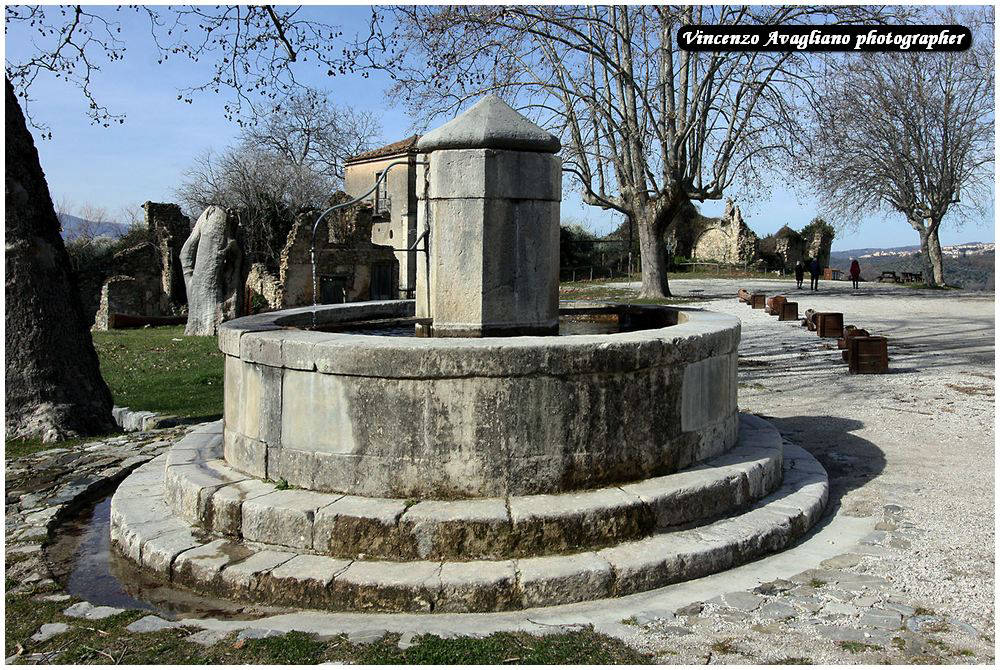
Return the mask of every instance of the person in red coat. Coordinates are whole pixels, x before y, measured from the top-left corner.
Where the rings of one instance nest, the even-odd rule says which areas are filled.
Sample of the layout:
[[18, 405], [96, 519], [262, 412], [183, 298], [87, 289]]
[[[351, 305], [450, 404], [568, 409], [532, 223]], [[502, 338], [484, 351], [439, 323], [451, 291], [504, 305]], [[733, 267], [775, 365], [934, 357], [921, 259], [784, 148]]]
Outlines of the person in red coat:
[[854, 289], [857, 290], [860, 276], [860, 266], [858, 261], [856, 258], [852, 258], [849, 273], [850, 274]]

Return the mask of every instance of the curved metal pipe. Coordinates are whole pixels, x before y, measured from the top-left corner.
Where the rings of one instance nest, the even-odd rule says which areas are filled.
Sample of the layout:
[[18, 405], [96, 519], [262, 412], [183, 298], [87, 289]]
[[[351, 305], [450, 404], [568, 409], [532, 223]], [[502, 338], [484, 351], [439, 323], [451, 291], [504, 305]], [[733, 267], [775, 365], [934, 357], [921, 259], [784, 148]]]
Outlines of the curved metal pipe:
[[416, 161], [412, 162], [406, 160], [402, 161], [396, 161], [387, 165], [371, 189], [362, 195], [350, 201], [331, 206], [322, 212], [317, 219], [312, 228], [310, 252], [312, 269], [313, 297], [313, 303], [314, 309], [317, 305], [318, 292], [317, 279], [317, 271], [315, 255], [315, 239], [319, 224], [329, 213], [355, 204], [361, 201], [376, 190], [380, 184], [384, 181], [392, 167], [399, 165], [427, 165], [427, 161]]

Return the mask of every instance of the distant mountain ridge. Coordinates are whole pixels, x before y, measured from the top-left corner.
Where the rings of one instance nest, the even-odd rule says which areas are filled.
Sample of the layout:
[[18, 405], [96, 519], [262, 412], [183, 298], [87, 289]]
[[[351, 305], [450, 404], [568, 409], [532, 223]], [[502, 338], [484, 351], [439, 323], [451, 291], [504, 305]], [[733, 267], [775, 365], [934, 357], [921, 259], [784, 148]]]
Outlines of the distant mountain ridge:
[[[993, 290], [995, 285], [995, 242], [970, 242], [942, 247], [945, 280], [947, 284], [974, 290]], [[857, 258], [861, 265], [863, 278], [872, 282], [882, 271], [909, 272], [922, 272], [924, 268], [919, 246], [906, 246], [889, 248], [862, 248], [831, 252], [830, 266], [846, 271], [852, 258]]]
[[57, 217], [60, 221], [62, 238], [67, 242], [72, 241], [84, 236], [93, 237], [101, 236], [113, 238], [120, 238], [126, 231], [127, 225], [113, 222], [97, 222], [66, 213], [57, 213]]

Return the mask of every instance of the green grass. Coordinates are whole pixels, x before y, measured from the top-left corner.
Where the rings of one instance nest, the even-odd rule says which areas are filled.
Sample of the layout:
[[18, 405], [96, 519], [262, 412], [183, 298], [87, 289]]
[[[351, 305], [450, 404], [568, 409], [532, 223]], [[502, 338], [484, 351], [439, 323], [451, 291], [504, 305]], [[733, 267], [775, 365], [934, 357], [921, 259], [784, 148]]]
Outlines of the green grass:
[[165, 327], [110, 331], [93, 333], [94, 344], [100, 359], [102, 375], [110, 388], [116, 405], [185, 417], [216, 417], [222, 414], [224, 356], [218, 349], [216, 336], [184, 336], [182, 326]]
[[66, 440], [53, 443], [43, 443], [40, 438], [16, 440], [5, 440], [4, 453], [5, 460], [10, 460], [19, 458], [30, 455], [36, 452], [56, 448], [68, 448], [76, 446], [101, 439], [102, 436], [91, 436], [89, 437]]
[[877, 651], [882, 648], [878, 646], [854, 641], [842, 641], [838, 643], [841, 648], [852, 653], [859, 653], [867, 651]]
[[696, 298], [678, 297], [672, 297], [661, 299], [639, 298], [637, 290], [624, 288], [616, 288], [605, 286], [605, 280], [595, 282], [569, 282], [560, 284], [559, 300], [577, 300], [600, 301], [635, 304], [661, 304], [665, 305], [680, 304], [696, 300]]
[[[55, 652], [48, 663], [93, 664], [314, 664], [326, 661], [340, 661], [357, 664], [649, 664], [653, 656], [638, 653], [617, 640], [587, 629], [536, 637], [525, 633], [497, 633], [481, 639], [467, 638], [442, 639], [432, 635], [414, 637], [412, 646], [402, 651], [398, 646], [399, 634], [387, 634], [372, 643], [352, 644], [344, 635], [320, 641], [310, 634], [294, 632], [281, 636], [256, 640], [236, 641], [235, 634], [208, 648], [184, 640], [196, 629], [175, 629], [143, 634], [127, 632], [126, 626], [149, 612], [128, 611], [105, 619], [90, 621], [65, 617], [61, 613], [70, 603], [35, 602], [29, 595], [6, 595], [5, 655]], [[42, 623], [63, 622], [71, 625], [71, 630], [41, 643], [30, 642], [30, 637]]]
[[[183, 326], [93, 332], [93, 340], [100, 362], [102, 376], [110, 388], [115, 405], [189, 418], [213, 419], [222, 415], [224, 355], [218, 350], [216, 337], [183, 336]], [[92, 436], [84, 438], [43, 444], [40, 439], [5, 441], [5, 460], [23, 457], [46, 449], [72, 447], [107, 436]]]

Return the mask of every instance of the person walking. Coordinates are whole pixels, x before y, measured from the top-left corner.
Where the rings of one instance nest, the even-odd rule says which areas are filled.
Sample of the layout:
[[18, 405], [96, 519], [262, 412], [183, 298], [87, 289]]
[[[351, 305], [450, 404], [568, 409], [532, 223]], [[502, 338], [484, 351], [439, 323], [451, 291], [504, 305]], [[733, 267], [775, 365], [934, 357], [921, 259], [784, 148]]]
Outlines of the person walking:
[[818, 284], [821, 271], [820, 265], [818, 257], [813, 257], [809, 264], [809, 268], [811, 277], [811, 290], [818, 290]]
[[797, 260], [794, 270], [797, 289], [801, 289], [804, 277], [804, 271], [805, 269], [802, 260]]
[[852, 260], [849, 271], [853, 285], [853, 289], [856, 290], [859, 288], [860, 268], [859, 262], [856, 258], [852, 258]]

